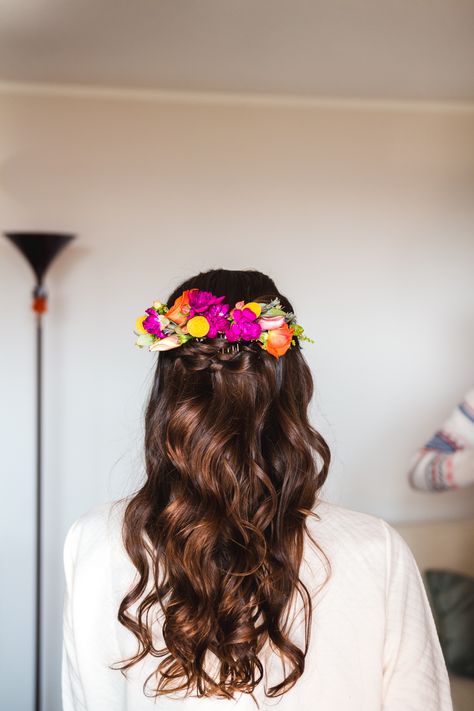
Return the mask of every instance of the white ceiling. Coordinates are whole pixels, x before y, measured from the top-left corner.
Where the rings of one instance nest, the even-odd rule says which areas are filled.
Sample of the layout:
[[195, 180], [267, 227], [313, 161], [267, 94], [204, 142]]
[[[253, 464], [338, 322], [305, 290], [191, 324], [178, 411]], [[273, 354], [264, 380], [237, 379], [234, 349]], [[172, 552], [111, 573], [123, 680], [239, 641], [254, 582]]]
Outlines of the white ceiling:
[[278, 93], [330, 97], [405, 100], [474, 101], [474, 0], [0, 0], [0, 80], [173, 90]]

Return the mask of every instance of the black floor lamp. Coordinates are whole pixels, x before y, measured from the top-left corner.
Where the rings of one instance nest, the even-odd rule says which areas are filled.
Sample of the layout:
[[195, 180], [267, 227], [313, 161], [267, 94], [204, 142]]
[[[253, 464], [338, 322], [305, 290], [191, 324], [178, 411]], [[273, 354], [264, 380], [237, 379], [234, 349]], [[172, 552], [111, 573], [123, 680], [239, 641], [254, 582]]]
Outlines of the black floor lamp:
[[41, 570], [42, 538], [42, 318], [47, 308], [47, 293], [44, 287], [43, 282], [49, 267], [60, 251], [75, 237], [71, 234], [65, 234], [38, 232], [6, 232], [5, 236], [17, 247], [31, 266], [36, 277], [36, 281], [33, 291], [33, 301], [32, 308], [36, 315], [36, 488], [35, 493], [36, 517], [35, 585], [36, 589], [35, 602], [35, 628], [34, 687], [35, 711], [40, 711], [41, 707], [41, 630], [42, 587]]

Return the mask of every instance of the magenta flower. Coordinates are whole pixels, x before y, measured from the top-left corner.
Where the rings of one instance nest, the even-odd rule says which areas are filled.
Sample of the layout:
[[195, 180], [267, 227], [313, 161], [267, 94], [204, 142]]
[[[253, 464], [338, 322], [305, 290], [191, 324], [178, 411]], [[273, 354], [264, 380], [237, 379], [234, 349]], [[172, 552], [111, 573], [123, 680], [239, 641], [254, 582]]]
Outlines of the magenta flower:
[[211, 306], [221, 304], [224, 300], [226, 296], [217, 297], [210, 292], [198, 290], [189, 292], [190, 317], [193, 317], [197, 313], [201, 313], [206, 312]]
[[256, 339], [260, 336], [262, 329], [260, 325], [256, 321], [257, 315], [250, 309], [246, 308], [242, 309], [234, 308], [231, 313], [234, 323], [231, 325], [226, 334], [229, 341], [234, 342], [240, 339], [247, 341]]
[[238, 323], [242, 319], [250, 321], [255, 321], [257, 317], [254, 311], [248, 308], [238, 309], [240, 308], [234, 308], [231, 313], [233, 320]]
[[230, 307], [228, 304], [221, 303], [217, 304], [211, 304], [205, 314], [210, 324], [210, 329], [207, 335], [210, 338], [216, 338], [219, 332], [226, 333], [230, 325], [227, 316]]
[[226, 333], [230, 326], [228, 319], [224, 316], [219, 315], [215, 317], [211, 318], [207, 312], [206, 317], [210, 323], [210, 327], [209, 331], [207, 335], [210, 338], [216, 338], [219, 332], [222, 333]]
[[216, 338], [219, 333], [225, 333], [228, 329], [230, 324], [227, 315], [230, 309], [229, 305], [222, 302], [225, 297], [216, 297], [208, 292], [200, 292], [195, 299], [194, 304], [191, 309], [190, 316], [195, 312], [205, 313], [206, 318], [210, 324], [210, 328], [207, 334], [207, 338]]
[[239, 325], [241, 326], [241, 335], [242, 339], [248, 341], [256, 339], [260, 336], [262, 330], [259, 324], [253, 321], [241, 320]]
[[148, 315], [146, 319], [144, 319], [143, 323], [143, 327], [149, 334], [155, 335], [159, 338], [164, 338], [165, 334], [162, 331], [157, 312], [152, 308], [150, 308], [145, 311]]
[[206, 317], [215, 318], [219, 316], [224, 316], [228, 314], [230, 307], [228, 304], [220, 303], [218, 304], [214, 304], [209, 307], [206, 313]]
[[227, 340], [230, 342], [235, 342], [239, 340], [241, 336], [241, 330], [240, 325], [236, 323], [232, 323], [226, 333]]

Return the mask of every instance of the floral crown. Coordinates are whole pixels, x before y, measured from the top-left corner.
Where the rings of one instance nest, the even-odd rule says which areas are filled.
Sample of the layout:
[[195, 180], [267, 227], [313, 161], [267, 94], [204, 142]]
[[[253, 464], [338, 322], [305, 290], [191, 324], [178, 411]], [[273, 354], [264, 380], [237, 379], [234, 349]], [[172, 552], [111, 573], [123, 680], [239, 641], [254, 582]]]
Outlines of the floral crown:
[[136, 345], [141, 348], [148, 345], [150, 351], [166, 351], [180, 346], [192, 339], [198, 339], [223, 337], [230, 343], [257, 341], [261, 347], [276, 358], [284, 354], [295, 342], [294, 338], [315, 342], [303, 335], [304, 328], [297, 324], [293, 313], [284, 311], [278, 298], [266, 303], [238, 301], [232, 310], [229, 304], [224, 303], [225, 296], [216, 296], [212, 293], [195, 289], [183, 291], [171, 308], [156, 300], [143, 316], [137, 317], [135, 333], [138, 337]]

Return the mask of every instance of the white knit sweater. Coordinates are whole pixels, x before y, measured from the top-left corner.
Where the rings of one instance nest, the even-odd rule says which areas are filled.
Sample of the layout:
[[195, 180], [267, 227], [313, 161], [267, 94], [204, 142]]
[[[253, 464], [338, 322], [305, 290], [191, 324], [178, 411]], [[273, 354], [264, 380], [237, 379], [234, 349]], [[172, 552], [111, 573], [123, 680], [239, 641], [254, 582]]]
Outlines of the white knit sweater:
[[[309, 530], [331, 560], [332, 572], [329, 582], [317, 593], [317, 586], [325, 579], [324, 560], [307, 541], [300, 576], [313, 594], [314, 609], [309, 650], [303, 675], [289, 692], [276, 699], [266, 698], [261, 683], [254, 694], [262, 710], [277, 705], [278, 711], [452, 711], [449, 681], [433, 618], [419, 570], [408, 546], [394, 528], [378, 517], [354, 511], [320, 500], [314, 509], [321, 519], [308, 519]], [[160, 660], [151, 658], [131, 668], [127, 677], [107, 666], [136, 653], [136, 638], [116, 620], [118, 605], [131, 586], [136, 573], [121, 543], [121, 524], [125, 501], [99, 506], [78, 519], [70, 528], [64, 546], [66, 586], [64, 609], [62, 687], [64, 711], [95, 711], [196, 710], [257, 709], [250, 695], [240, 695], [233, 700], [176, 696], [159, 697], [156, 703], [143, 695], [143, 682]], [[264, 659], [267, 669], [267, 686], [282, 679], [278, 658], [267, 650]], [[292, 635], [299, 644], [303, 641], [301, 619], [296, 607]]]

